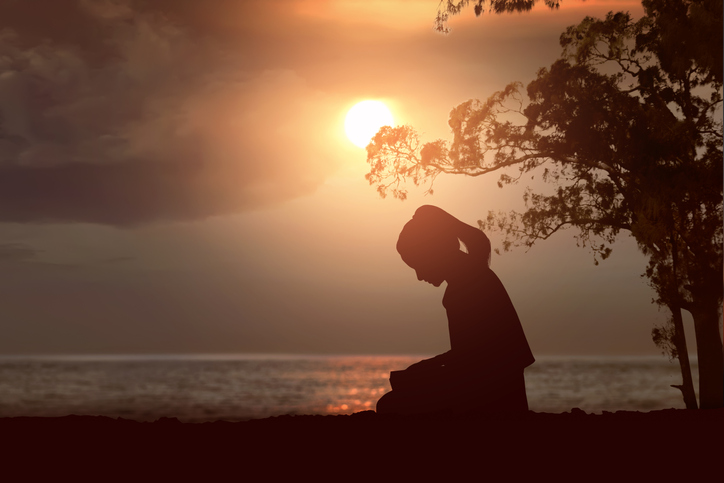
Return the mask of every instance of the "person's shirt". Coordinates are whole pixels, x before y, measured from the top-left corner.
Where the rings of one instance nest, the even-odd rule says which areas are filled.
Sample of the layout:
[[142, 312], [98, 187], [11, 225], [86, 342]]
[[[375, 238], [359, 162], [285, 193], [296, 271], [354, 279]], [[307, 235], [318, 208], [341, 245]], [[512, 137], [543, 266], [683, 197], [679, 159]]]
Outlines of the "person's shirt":
[[493, 371], [521, 370], [533, 363], [534, 359], [515, 309], [503, 285], [495, 273], [487, 267], [487, 262], [484, 269], [476, 264], [465, 277], [453, 283], [449, 282], [443, 300], [443, 304], [447, 312], [451, 347], [450, 355], [462, 363]]

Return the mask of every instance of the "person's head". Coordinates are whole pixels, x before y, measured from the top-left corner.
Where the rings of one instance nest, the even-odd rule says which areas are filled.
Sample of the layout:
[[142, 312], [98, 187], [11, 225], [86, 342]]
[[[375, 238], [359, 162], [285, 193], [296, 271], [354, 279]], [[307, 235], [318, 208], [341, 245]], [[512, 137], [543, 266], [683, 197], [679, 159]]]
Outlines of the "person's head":
[[428, 282], [437, 287], [448, 278], [454, 258], [460, 251], [460, 244], [457, 236], [450, 228], [450, 223], [446, 223], [445, 218], [436, 212], [431, 212], [430, 208], [435, 208], [440, 213], [454, 220], [451, 216], [438, 208], [432, 207], [421, 207], [403, 228], [399, 236], [397, 244], [397, 250], [406, 264], [415, 270], [419, 280]]

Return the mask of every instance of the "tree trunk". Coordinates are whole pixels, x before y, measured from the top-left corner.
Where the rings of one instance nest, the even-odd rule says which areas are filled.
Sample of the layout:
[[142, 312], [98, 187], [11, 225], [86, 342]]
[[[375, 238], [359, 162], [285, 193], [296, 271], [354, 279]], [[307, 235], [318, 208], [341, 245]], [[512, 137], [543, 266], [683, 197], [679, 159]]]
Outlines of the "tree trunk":
[[697, 409], [697, 402], [692, 380], [688, 350], [682, 316], [678, 290], [679, 286], [678, 271], [678, 249], [675, 232], [672, 230], [670, 236], [672, 251], [672, 276], [673, 278], [671, 303], [669, 306], [672, 312], [672, 318], [674, 326], [674, 333], [673, 342], [676, 349], [682, 375], [682, 386], [672, 386], [680, 389], [687, 409]]
[[679, 307], [671, 307], [674, 326], [674, 334], [673, 341], [677, 354], [679, 360], [682, 377], [682, 385], [673, 385], [671, 386], [681, 390], [685, 405], [687, 409], [698, 409], [691, 373], [690, 364], [681, 310]]
[[692, 311], [695, 326], [699, 371], [699, 391], [700, 407], [704, 409], [724, 407], [724, 354], [721, 336], [719, 330], [719, 308], [718, 303], [709, 303], [704, 306]]

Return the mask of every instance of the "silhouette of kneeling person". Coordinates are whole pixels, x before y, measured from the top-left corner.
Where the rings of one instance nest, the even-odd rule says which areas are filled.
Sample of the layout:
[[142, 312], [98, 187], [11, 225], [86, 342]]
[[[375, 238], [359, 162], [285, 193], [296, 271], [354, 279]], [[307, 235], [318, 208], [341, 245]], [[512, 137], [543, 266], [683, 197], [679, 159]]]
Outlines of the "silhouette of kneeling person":
[[[419, 207], [412, 218], [403, 228], [397, 244], [397, 249], [404, 262], [416, 271], [418, 279], [438, 287], [446, 280], [447, 286], [442, 302], [447, 312], [451, 350], [435, 357], [418, 362], [401, 371], [391, 371], [390, 378], [392, 390], [377, 401], [376, 411], [381, 414], [409, 414], [451, 411], [519, 412], [528, 410], [523, 372], [534, 360], [515, 309], [502, 283], [489, 267], [491, 250], [488, 238], [481, 230], [466, 224], [439, 208], [429, 205]], [[467, 253], [461, 250], [459, 241], [464, 244]]]

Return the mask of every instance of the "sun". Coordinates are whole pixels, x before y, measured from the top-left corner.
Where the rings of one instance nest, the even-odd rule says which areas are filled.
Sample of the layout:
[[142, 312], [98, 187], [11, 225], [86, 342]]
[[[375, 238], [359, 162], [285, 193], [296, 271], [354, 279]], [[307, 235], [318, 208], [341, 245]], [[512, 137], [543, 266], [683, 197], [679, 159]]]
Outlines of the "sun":
[[392, 114], [383, 102], [374, 100], [366, 100], [358, 103], [351, 108], [347, 114], [345, 121], [345, 131], [350, 141], [358, 147], [365, 147], [382, 126], [393, 126], [393, 120]]

